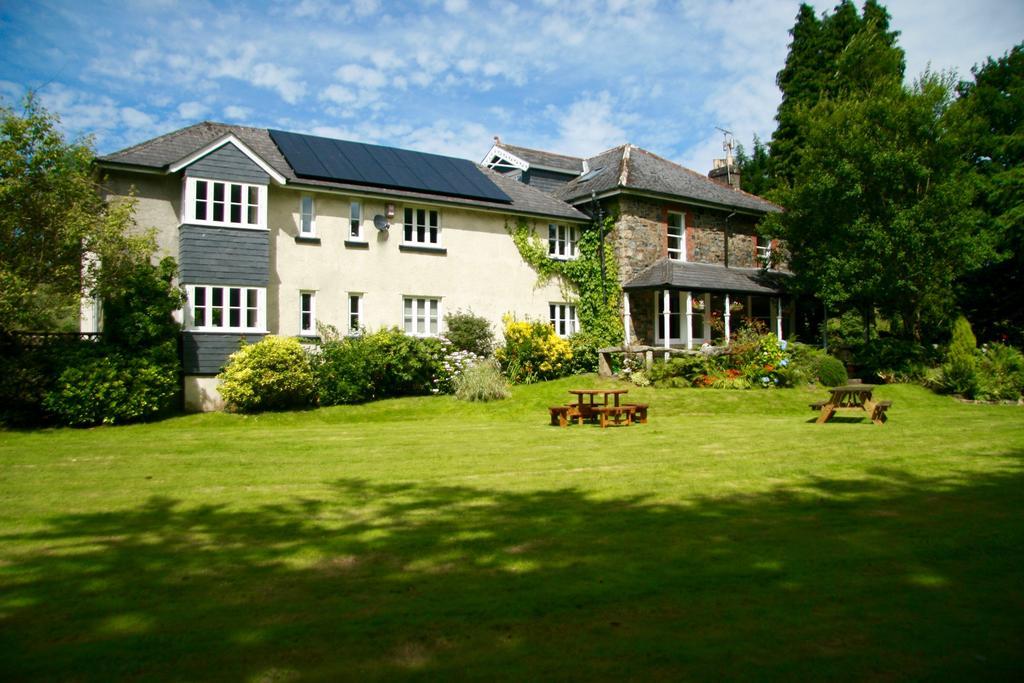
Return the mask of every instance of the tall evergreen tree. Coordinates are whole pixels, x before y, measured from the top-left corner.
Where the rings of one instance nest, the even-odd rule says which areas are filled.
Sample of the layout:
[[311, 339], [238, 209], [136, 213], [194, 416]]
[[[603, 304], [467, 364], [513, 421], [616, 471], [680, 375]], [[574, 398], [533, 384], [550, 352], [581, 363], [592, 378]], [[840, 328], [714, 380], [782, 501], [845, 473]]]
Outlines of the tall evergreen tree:
[[769, 170], [769, 155], [767, 147], [756, 134], [753, 139], [752, 152], [748, 155], [742, 144], [737, 146], [736, 159], [736, 164], [741, 175], [742, 189], [747, 192], [758, 195], [762, 195], [771, 189]]
[[784, 68], [778, 74], [777, 83], [783, 95], [776, 117], [778, 124], [771, 141], [771, 181], [776, 184], [792, 181], [794, 172], [800, 161], [805, 135], [800, 122], [804, 119], [801, 110], [815, 106], [821, 99], [842, 97], [865, 92], [889, 80], [902, 81], [905, 67], [904, 53], [897, 45], [898, 32], [889, 31], [889, 13], [874, 0], [867, 0], [860, 16], [851, 0], [842, 0], [831, 12], [818, 19], [809, 5], [801, 4], [791, 33], [792, 39]]

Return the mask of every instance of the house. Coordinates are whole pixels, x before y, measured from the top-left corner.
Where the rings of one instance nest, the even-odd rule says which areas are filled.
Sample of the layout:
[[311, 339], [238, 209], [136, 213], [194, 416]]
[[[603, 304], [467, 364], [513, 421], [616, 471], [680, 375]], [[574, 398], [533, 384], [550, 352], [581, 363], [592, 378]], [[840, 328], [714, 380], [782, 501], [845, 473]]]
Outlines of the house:
[[[185, 403], [189, 410], [209, 410], [221, 406], [215, 376], [242, 341], [253, 342], [267, 334], [316, 338], [323, 323], [346, 334], [393, 325], [413, 335], [442, 335], [445, 313], [463, 310], [487, 317], [498, 329], [505, 313], [550, 320], [559, 334], [570, 336], [580, 327], [572, 295], [555, 283], [541, 284], [516, 247], [509, 231], [524, 221], [547, 246], [551, 259], [574, 259], [577, 240], [597, 210], [616, 218], [609, 241], [620, 268], [625, 343], [694, 347], [735, 330], [739, 319], [755, 319], [781, 337], [792, 332], [793, 305], [783, 297], [783, 274], [763, 268], [773, 244], [760, 242], [754, 225], [778, 206], [738, 189], [739, 178], [728, 164], [705, 177], [628, 143], [586, 159], [508, 145], [497, 139], [482, 164], [431, 154], [261, 128], [202, 122], [99, 158], [109, 197], [135, 195], [137, 225], [156, 229], [159, 253], [176, 257], [187, 302], [181, 313]], [[97, 316], [83, 312], [84, 330], [98, 326]]]
[[[185, 403], [189, 410], [210, 410], [221, 406], [215, 376], [242, 340], [253, 342], [267, 334], [315, 338], [319, 323], [331, 324], [344, 334], [394, 325], [413, 335], [439, 335], [443, 330], [445, 313], [468, 309], [499, 326], [504, 313], [552, 320], [565, 335], [575, 331], [575, 310], [557, 284], [538, 286], [536, 275], [522, 259], [508, 232], [509, 225], [525, 219], [539, 235], [575, 234], [590, 220], [585, 213], [546, 192], [465, 160], [266, 129], [202, 122], [98, 159], [110, 197], [133, 195], [137, 198], [136, 222], [141, 228], [155, 227], [160, 255], [175, 256], [188, 302], [181, 312]], [[95, 316], [83, 326], [96, 326]]]
[[482, 163], [493, 170], [549, 193], [553, 197], [592, 215], [597, 210], [616, 219], [609, 239], [615, 253], [624, 294], [622, 308], [626, 342], [691, 348], [729, 334], [741, 324], [756, 321], [782, 338], [793, 335], [796, 321], [794, 299], [784, 296], [787, 273], [776, 242], [760, 238], [755, 226], [766, 214], [781, 211], [779, 206], [741, 190], [739, 172], [731, 163], [720, 161], [706, 177], [633, 145], [625, 144], [585, 159], [510, 145], [497, 138]]

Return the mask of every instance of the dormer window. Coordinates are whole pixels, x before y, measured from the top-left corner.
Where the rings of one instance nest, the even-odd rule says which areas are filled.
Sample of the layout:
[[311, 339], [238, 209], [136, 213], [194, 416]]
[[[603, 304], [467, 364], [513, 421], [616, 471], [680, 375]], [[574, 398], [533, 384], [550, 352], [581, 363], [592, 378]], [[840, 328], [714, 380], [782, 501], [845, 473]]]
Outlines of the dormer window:
[[260, 229], [266, 229], [266, 186], [243, 183], [187, 177], [186, 182], [185, 223], [203, 225]]

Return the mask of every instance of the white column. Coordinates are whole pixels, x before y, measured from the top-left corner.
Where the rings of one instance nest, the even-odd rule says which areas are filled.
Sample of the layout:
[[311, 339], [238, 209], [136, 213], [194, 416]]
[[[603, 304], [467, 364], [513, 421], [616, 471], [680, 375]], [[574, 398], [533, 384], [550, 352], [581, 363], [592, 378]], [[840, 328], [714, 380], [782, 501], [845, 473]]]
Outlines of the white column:
[[731, 315], [730, 308], [731, 303], [729, 294], [727, 291], [724, 296], [724, 315], [723, 313], [725, 343], [728, 344], [731, 336], [730, 319]]
[[[664, 346], [667, 350], [671, 346], [670, 315], [670, 302], [671, 294], [670, 290], [667, 289], [662, 291], [663, 301], [663, 312]], [[664, 353], [664, 360], [668, 361], [669, 357], [669, 353]]]
[[623, 293], [623, 313], [624, 335], [624, 345], [628, 348], [631, 344], [631, 317], [629, 295], [625, 290]]
[[692, 349], [692, 318], [693, 314], [692, 307], [692, 291], [685, 291], [685, 329], [683, 332], [683, 341], [684, 339], [686, 349]]
[[776, 331], [778, 340], [782, 341], [783, 337], [782, 328], [782, 300], [780, 296], [775, 299], [776, 315]]

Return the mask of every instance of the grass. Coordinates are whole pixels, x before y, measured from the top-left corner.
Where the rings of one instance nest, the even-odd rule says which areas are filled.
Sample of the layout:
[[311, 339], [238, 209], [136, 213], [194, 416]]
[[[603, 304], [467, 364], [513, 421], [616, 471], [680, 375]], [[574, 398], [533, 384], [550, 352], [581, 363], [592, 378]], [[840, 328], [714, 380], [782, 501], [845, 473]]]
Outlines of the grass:
[[546, 406], [566, 401], [568, 388], [608, 385], [588, 376], [515, 389], [510, 401], [473, 405], [442, 397], [253, 417], [209, 413], [131, 427], [0, 433], [0, 680], [424, 680], [1012, 679], [1024, 673], [1024, 408], [962, 404], [911, 386], [883, 386], [875, 396], [895, 401], [884, 427], [849, 418], [818, 426], [806, 404], [825, 395], [819, 391], [630, 390], [630, 397], [651, 404], [650, 424], [618, 429], [548, 427]]

